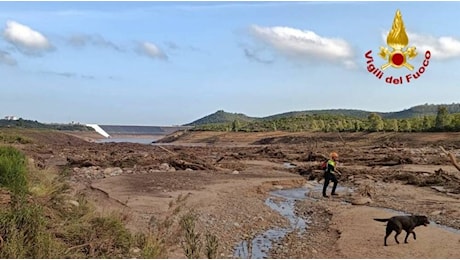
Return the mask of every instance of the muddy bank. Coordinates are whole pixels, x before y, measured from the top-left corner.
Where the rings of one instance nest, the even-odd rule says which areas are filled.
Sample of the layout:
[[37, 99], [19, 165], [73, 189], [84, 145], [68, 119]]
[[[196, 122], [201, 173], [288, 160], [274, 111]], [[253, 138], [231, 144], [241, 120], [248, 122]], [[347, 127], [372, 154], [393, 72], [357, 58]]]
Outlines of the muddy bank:
[[[330, 151], [335, 150], [340, 154], [340, 166], [343, 174], [339, 180], [339, 186], [353, 187], [354, 198], [347, 190], [337, 199], [323, 200], [319, 191], [314, 190], [308, 195], [315, 200], [300, 200], [295, 203], [297, 216], [305, 217], [310, 235], [289, 232], [281, 241], [274, 244], [270, 257], [291, 258], [378, 258], [382, 257], [403, 258], [409, 256], [404, 252], [381, 253], [382, 226], [377, 223], [368, 223], [370, 218], [361, 218], [359, 214], [386, 215], [382, 212], [366, 211], [366, 207], [384, 207], [414, 214], [428, 215], [432, 221], [456, 228], [460, 228], [459, 185], [458, 173], [445, 155], [440, 152], [439, 144], [455, 154], [460, 154], [458, 133], [394, 134], [376, 133], [372, 134], [350, 133], [339, 136], [335, 133], [220, 133], [204, 132], [189, 134], [166, 145], [157, 143], [153, 145], [128, 143], [95, 143], [63, 133], [34, 131], [20, 132], [22, 142], [11, 144], [22, 150], [39, 168], [57, 168], [63, 171], [76, 189], [92, 198], [101, 212], [121, 210], [127, 214], [126, 223], [131, 228], [143, 230], [152, 217], [161, 218], [173, 213], [178, 197], [188, 195], [181, 205], [180, 214], [192, 209], [199, 212], [198, 231], [203, 232], [210, 229], [220, 240], [219, 256], [225, 258], [233, 258], [235, 245], [244, 240], [249, 241], [271, 228], [289, 228], [291, 222], [266, 204], [270, 191], [288, 188], [292, 185], [302, 186], [306, 181], [321, 181], [322, 173], [317, 167]], [[178, 241], [173, 239], [170, 248], [170, 258], [185, 258]], [[370, 230], [376, 233], [367, 238], [369, 251], [352, 250], [363, 244], [362, 237]], [[430, 235], [420, 235], [421, 240], [439, 234], [439, 241], [443, 241], [443, 234], [428, 228]], [[449, 258], [454, 255], [451, 249], [446, 248], [440, 255]], [[434, 255], [422, 248], [419, 255], [429, 258]], [[411, 246], [424, 245], [417, 240]], [[430, 240], [432, 247], [440, 243]]]

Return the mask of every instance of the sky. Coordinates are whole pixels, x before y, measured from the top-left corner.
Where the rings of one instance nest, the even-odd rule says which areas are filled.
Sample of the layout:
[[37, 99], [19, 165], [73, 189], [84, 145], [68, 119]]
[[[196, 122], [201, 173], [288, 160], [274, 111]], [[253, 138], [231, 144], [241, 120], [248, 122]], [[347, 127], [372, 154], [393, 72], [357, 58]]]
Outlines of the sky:
[[[9, 115], [46, 123], [64, 123], [140, 125], [179, 125], [188, 123], [219, 110], [261, 117], [287, 112], [317, 109], [360, 109], [379, 112], [398, 111], [422, 104], [448, 104], [460, 102], [460, 33], [459, 29], [460, 2], [170, 2], [64, 2], [0, 2], [0, 118]], [[390, 67], [382, 71], [384, 75], [381, 79], [368, 71], [368, 59], [364, 55], [370, 51], [373, 66], [379, 68], [389, 61], [379, 56], [380, 48], [392, 49], [387, 43], [387, 35], [391, 30], [397, 9], [400, 10], [409, 42], [405, 48], [416, 46], [417, 55], [407, 61], [414, 69]], [[406, 75], [423, 71], [419, 78], [407, 82]], [[385, 78], [403, 78], [402, 84], [386, 83]]]

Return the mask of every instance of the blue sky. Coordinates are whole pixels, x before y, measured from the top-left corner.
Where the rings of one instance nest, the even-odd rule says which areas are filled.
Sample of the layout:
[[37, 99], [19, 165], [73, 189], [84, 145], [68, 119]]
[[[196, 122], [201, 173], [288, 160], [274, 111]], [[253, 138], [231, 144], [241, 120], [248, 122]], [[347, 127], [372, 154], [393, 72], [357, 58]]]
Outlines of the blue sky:
[[[385, 112], [402, 110], [416, 105], [460, 102], [460, 34], [459, 28], [460, 2], [0, 2], [0, 116], [13, 115], [42, 122], [154, 125], [174, 125], [188, 123], [218, 110], [222, 110], [260, 117], [291, 111], [343, 108]], [[364, 54], [371, 49], [375, 65], [379, 67], [387, 62], [378, 56], [380, 46], [387, 47], [386, 36], [391, 27], [397, 8], [401, 11], [410, 46], [416, 46], [418, 55], [408, 62], [417, 70], [422, 66], [426, 49], [432, 54], [424, 73], [416, 80], [398, 85], [389, 84], [368, 72]], [[397, 77], [416, 72], [403, 68], [390, 68], [384, 70], [384, 78], [391, 75]]]

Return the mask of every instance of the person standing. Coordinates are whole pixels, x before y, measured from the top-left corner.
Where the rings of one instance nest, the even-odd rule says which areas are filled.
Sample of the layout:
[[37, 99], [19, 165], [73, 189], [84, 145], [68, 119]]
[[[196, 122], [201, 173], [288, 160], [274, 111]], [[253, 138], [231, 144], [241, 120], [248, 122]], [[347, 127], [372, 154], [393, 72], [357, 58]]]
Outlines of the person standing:
[[335, 192], [337, 187], [338, 181], [336, 175], [337, 174], [341, 175], [340, 174], [336, 169], [338, 160], [338, 155], [335, 151], [330, 154], [330, 158], [327, 163], [327, 167], [325, 171], [324, 178], [325, 178], [324, 182], [323, 191], [322, 190], [323, 197], [329, 197], [326, 193], [327, 188], [331, 180], [333, 184], [331, 195], [339, 195]]

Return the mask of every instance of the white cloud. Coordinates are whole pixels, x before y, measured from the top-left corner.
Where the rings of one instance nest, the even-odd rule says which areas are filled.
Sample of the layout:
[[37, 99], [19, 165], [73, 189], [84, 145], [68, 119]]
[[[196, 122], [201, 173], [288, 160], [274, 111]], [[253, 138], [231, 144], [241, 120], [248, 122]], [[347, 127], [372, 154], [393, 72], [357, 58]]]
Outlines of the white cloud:
[[93, 35], [81, 34], [77, 34], [79, 35], [74, 35], [70, 37], [67, 41], [71, 46], [78, 47], [83, 47], [87, 45], [92, 45], [105, 48], [110, 48], [120, 52], [124, 51], [123, 50], [122, 48], [112, 42], [107, 40], [103, 37], [102, 36], [97, 34]]
[[18, 48], [22, 53], [29, 55], [36, 55], [53, 49], [53, 47], [48, 39], [44, 35], [39, 32], [34, 30], [27, 26], [21, 24], [14, 21], [7, 21], [5, 30], [3, 31], [3, 35], [6, 40]]
[[[423, 55], [428, 49], [431, 53], [431, 58], [434, 59], [444, 60], [451, 59], [460, 58], [460, 39], [449, 36], [434, 37], [434, 36], [423, 34], [412, 33], [408, 31], [407, 34], [409, 39], [409, 43], [408, 47], [415, 46], [419, 55]], [[385, 32], [381, 34], [385, 44], [388, 32]]]
[[338, 63], [343, 65], [348, 68], [354, 66], [353, 56], [354, 56], [352, 48], [349, 43], [342, 39], [338, 38], [329, 38], [321, 36], [312, 31], [303, 31], [298, 29], [287, 27], [264, 27], [253, 25], [251, 28], [252, 35], [259, 40], [270, 46], [276, 51], [289, 58], [302, 59], [308, 61]]
[[152, 43], [148, 42], [143, 42], [141, 43], [140, 43], [137, 49], [137, 52], [142, 55], [152, 58], [167, 59], [167, 56], [159, 47]]
[[83, 75], [70, 72], [65, 72], [47, 71], [39, 71], [39, 73], [45, 74], [47, 75], [63, 77], [68, 78], [76, 78], [91, 79], [91, 80], [96, 78], [95, 76], [89, 75]]
[[17, 65], [17, 61], [13, 58], [12, 58], [8, 52], [5, 52], [0, 50], [0, 64], [5, 64], [11, 66], [15, 66]]

